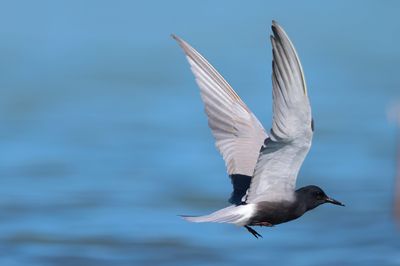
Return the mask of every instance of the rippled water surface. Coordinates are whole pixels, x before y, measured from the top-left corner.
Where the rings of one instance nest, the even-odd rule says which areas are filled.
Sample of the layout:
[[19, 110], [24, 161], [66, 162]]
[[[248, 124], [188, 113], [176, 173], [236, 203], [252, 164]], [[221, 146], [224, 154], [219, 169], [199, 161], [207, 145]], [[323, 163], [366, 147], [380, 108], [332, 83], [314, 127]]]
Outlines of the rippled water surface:
[[[11, 1], [0, 8], [0, 265], [322, 265], [400, 265], [400, 234], [392, 217], [396, 146], [395, 127], [386, 120], [386, 108], [399, 97], [400, 79], [398, 74], [400, 33], [399, 4], [395, 1], [338, 1], [334, 3], [311, 1], [307, 3], [252, 1], [245, 5], [238, 1], [149, 1], [145, 4], [138, 1]], [[200, 51], [218, 68], [268, 129], [271, 122], [271, 47], [268, 40], [270, 21], [275, 18], [284, 26], [296, 46], [305, 70], [316, 127], [313, 146], [301, 171], [298, 186], [317, 183], [333, 197], [346, 203], [346, 208], [324, 205], [293, 222], [258, 230], [265, 238], [256, 240], [242, 228], [217, 224], [191, 224], [181, 220], [177, 214], [204, 214], [226, 206], [231, 184], [225, 172], [224, 163], [214, 146], [197, 88], [181, 51], [168, 34], [176, 32]]]

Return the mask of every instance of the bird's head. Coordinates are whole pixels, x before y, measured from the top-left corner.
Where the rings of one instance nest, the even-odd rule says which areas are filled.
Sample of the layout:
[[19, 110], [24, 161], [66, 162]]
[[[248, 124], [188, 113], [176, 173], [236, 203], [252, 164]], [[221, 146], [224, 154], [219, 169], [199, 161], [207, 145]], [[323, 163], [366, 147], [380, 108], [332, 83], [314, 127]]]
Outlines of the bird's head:
[[296, 191], [296, 195], [299, 201], [305, 204], [306, 209], [309, 210], [313, 209], [318, 206], [325, 203], [329, 203], [342, 206], [346, 206], [344, 204], [332, 198], [328, 197], [324, 191], [320, 188], [317, 186], [311, 185], [309, 186], [303, 187], [297, 190]]

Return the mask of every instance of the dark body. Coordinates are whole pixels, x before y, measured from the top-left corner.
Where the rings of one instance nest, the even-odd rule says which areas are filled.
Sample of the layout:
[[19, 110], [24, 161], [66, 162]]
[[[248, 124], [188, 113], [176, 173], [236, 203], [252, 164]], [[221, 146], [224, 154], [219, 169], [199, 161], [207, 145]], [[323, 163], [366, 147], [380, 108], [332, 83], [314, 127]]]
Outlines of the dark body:
[[297, 201], [292, 202], [286, 201], [281, 202], [261, 202], [257, 204], [255, 215], [251, 219], [247, 225], [254, 226], [260, 225], [265, 226], [269, 224], [274, 225], [284, 223], [298, 218], [303, 215], [306, 211], [305, 207], [300, 205]]
[[[250, 219], [245, 228], [257, 238], [262, 236], [249, 226], [271, 226], [287, 222], [298, 218], [308, 211], [313, 209], [322, 204], [329, 203], [344, 206], [343, 204], [327, 196], [323, 190], [317, 186], [311, 185], [309, 186], [303, 187], [295, 191], [295, 196], [293, 201], [263, 202], [256, 203], [256, 210], [254, 214]], [[230, 175], [232, 183], [234, 189], [229, 200], [232, 204], [239, 205], [246, 204], [246, 192], [249, 187], [251, 182], [251, 176], [239, 175]]]
[[340, 203], [328, 197], [322, 189], [313, 185], [303, 187], [295, 191], [295, 201], [265, 202], [261, 202], [257, 203], [257, 207], [256, 212], [254, 216], [250, 221], [250, 225], [267, 225], [267, 223], [274, 225], [290, 221], [298, 218], [308, 211], [315, 208], [320, 205], [327, 202], [336, 203]]

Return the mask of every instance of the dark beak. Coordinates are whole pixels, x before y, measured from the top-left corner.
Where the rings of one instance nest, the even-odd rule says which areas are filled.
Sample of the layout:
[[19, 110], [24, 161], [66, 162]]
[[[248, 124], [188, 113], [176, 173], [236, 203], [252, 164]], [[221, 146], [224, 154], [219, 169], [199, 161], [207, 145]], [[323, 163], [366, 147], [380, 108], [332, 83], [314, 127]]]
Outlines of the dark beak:
[[344, 204], [334, 199], [327, 197], [325, 200], [325, 202], [331, 203], [336, 205], [345, 206]]

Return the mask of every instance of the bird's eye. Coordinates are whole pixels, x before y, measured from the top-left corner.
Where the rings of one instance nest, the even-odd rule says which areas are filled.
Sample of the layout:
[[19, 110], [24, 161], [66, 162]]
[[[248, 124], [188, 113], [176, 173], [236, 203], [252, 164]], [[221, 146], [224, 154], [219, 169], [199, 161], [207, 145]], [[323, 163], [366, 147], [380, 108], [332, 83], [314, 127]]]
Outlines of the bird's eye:
[[323, 193], [319, 191], [315, 193], [315, 197], [318, 199], [322, 199], [323, 197]]

